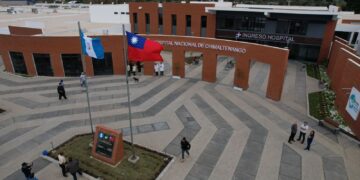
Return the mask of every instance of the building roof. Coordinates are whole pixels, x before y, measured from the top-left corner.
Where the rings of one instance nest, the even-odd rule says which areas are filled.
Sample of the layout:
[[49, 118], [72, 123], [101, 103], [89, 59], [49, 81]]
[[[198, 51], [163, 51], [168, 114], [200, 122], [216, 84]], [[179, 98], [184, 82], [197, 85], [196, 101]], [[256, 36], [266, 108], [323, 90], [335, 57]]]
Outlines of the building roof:
[[[80, 21], [82, 29], [83, 29], [90, 35], [116, 34], [122, 34], [121, 24], [101, 23], [94, 23], [90, 22], [89, 8], [57, 9], [55, 12], [53, 9], [31, 6], [16, 6], [15, 9], [16, 13], [12, 14], [0, 10], [0, 34], [9, 34], [8, 26], [16, 26], [25, 27], [40, 28], [43, 30], [43, 34], [38, 36], [78, 36], [78, 31], [77, 22]], [[38, 13], [31, 13], [32, 8], [38, 8]]]
[[219, 6], [211, 7], [206, 7], [206, 11], [211, 13], [216, 13], [216, 11], [224, 11], [245, 12], [259, 12], [267, 14], [273, 13], [292, 14], [313, 15], [323, 15], [336, 16], [340, 13], [336, 11], [338, 10], [335, 6], [329, 7], [331, 8], [325, 7], [303, 6], [289, 6], [267, 5], [255, 5], [243, 4], [239, 4], [233, 7], [217, 7]]

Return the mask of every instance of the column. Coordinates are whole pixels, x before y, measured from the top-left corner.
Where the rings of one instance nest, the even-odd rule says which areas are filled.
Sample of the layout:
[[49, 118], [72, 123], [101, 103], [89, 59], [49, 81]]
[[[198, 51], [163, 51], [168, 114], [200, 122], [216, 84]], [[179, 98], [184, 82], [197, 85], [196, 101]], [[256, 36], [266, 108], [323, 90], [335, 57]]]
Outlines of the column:
[[203, 57], [202, 77], [203, 82], [204, 81], [211, 82], [216, 82], [216, 77], [217, 59], [217, 54], [213, 52], [204, 52]]
[[59, 53], [53, 53], [51, 54], [50, 55], [52, 68], [53, 70], [54, 76], [59, 77], [64, 77], [65, 75], [63, 67], [62, 59], [61, 58], [61, 54]]
[[181, 76], [179, 77], [184, 78], [185, 76], [185, 51], [183, 50], [175, 50], [177, 51], [172, 51], [173, 55], [171, 56], [173, 57], [172, 64], [172, 71], [174, 76]]
[[244, 90], [248, 89], [249, 85], [249, 81], [250, 65], [251, 60], [249, 57], [245, 56], [239, 56], [234, 58], [236, 58], [235, 70], [234, 77], [234, 86], [240, 88], [241, 88]]

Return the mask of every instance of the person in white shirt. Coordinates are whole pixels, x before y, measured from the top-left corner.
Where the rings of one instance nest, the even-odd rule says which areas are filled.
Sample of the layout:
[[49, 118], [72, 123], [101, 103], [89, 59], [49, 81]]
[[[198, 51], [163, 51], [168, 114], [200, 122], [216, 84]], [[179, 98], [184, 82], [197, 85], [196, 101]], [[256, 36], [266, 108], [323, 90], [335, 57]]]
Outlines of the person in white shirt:
[[136, 76], [137, 66], [135, 63], [132, 67], [132, 72], [134, 76]]
[[159, 64], [157, 63], [155, 63], [154, 66], [155, 75], [158, 76], [159, 74]]
[[163, 76], [164, 74], [164, 64], [162, 61], [159, 65], [159, 67], [160, 75]]
[[307, 122], [305, 121], [300, 127], [300, 133], [298, 138], [297, 141], [300, 141], [300, 139], [302, 144], [303, 144], [305, 139], [305, 136], [309, 127]]
[[62, 171], [62, 175], [65, 177], [67, 177], [66, 172], [66, 167], [65, 169], [66, 163], [66, 159], [63, 153], [61, 151], [58, 155], [59, 165], [60, 166]]

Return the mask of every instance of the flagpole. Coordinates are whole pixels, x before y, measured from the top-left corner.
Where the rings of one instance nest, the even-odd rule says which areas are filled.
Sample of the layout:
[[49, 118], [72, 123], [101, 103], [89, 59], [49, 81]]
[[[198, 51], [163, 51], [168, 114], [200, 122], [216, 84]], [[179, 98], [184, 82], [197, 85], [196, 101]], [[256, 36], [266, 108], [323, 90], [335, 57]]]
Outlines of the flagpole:
[[78, 20], [78, 27], [80, 40], [81, 50], [81, 57], [83, 68], [85, 75], [85, 84], [87, 100], [88, 108], [89, 117], [91, 129], [92, 138], [94, 138], [94, 134], [93, 127], [91, 111], [89, 97], [88, 87], [87, 78], [87, 73], [86, 69], [85, 58], [82, 51], [82, 47], [81, 34], [81, 30], [80, 23]]
[[125, 28], [124, 24], [122, 24], [124, 47], [123, 52], [124, 50], [124, 62], [125, 66], [126, 82], [127, 87], [128, 105], [129, 115], [130, 131], [131, 142], [132, 156], [130, 158], [133, 160], [137, 158], [135, 152], [135, 150], [133, 140], [133, 131], [132, 124], [131, 109], [131, 105], [129, 89], [128, 76], [129, 71], [127, 69], [128, 64], [127, 55], [127, 46]]

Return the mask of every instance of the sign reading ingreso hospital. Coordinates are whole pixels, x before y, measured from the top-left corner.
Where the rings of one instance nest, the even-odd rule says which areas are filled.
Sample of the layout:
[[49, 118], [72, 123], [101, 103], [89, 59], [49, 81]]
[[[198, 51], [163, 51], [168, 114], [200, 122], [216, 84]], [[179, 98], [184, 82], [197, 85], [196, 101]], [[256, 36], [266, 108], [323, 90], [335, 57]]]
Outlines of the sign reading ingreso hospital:
[[245, 48], [235, 47], [225, 45], [213, 44], [197, 42], [176, 41], [167, 40], [163, 41], [164, 40], [158, 40], [157, 42], [161, 44], [161, 45], [170, 46], [190, 47], [197, 48], [210, 49], [222, 51], [227, 51], [243, 54], [247, 53]]
[[350, 94], [346, 107], [346, 110], [353, 119], [356, 120], [359, 114], [360, 108], [360, 92], [354, 87], [353, 87]]

